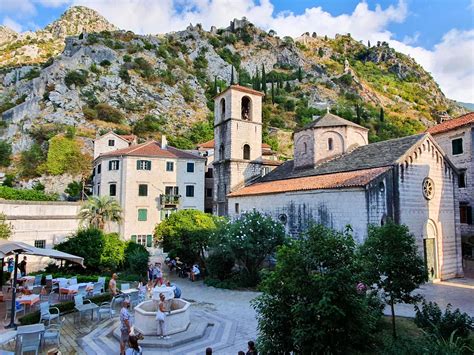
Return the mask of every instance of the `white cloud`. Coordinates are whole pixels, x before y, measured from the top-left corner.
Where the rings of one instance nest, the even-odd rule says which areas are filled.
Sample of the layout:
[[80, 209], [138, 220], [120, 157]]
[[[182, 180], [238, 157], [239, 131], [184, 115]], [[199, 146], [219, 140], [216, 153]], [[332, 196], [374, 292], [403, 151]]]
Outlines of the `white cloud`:
[[403, 44], [404, 43], [408, 45], [412, 45], [417, 43], [420, 36], [420, 32], [416, 32], [411, 36], [404, 36], [403, 40]]
[[71, 2], [71, 0], [37, 0], [35, 1], [45, 7], [55, 8], [58, 7], [72, 3]]
[[26, 17], [31, 16], [36, 14], [36, 9], [34, 4], [29, 0], [0, 0], [0, 9], [5, 13], [13, 13], [19, 17]]
[[9, 17], [8, 16], [3, 19], [3, 25], [19, 33], [22, 32], [22, 28], [21, 24], [20, 24]]

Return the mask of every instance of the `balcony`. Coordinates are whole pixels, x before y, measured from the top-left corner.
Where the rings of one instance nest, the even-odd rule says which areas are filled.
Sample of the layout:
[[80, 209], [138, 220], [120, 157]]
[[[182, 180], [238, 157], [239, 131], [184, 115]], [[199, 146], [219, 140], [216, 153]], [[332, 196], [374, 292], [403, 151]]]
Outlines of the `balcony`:
[[167, 205], [178, 205], [180, 200], [181, 195], [173, 195], [161, 194], [160, 197], [160, 202], [162, 206]]

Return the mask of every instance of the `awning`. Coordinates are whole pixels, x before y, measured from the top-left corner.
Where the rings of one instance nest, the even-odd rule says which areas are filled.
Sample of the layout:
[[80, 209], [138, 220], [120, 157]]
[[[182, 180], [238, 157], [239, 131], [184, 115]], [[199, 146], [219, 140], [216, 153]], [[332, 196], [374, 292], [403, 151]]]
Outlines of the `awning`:
[[39, 248], [32, 246], [22, 242], [16, 241], [4, 240], [0, 240], [0, 258], [4, 258], [11, 255], [16, 254], [23, 254], [40, 256], [71, 261], [72, 262], [77, 263], [83, 266], [84, 258], [52, 249]]

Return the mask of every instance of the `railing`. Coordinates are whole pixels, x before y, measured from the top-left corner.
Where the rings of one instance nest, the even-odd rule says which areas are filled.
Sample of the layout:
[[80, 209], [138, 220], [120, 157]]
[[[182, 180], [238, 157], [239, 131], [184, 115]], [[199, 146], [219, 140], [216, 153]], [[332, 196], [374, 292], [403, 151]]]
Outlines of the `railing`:
[[179, 195], [170, 195], [162, 194], [161, 193], [160, 198], [161, 205], [178, 205], [181, 196]]

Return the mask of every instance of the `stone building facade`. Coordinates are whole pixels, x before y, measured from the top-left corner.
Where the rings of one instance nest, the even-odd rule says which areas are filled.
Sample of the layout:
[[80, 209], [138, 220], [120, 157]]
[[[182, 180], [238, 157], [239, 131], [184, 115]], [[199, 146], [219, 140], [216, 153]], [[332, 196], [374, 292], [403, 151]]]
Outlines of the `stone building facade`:
[[327, 112], [323, 117], [317, 117], [311, 124], [295, 134], [295, 159], [284, 163], [264, 176], [247, 182], [227, 195], [229, 216], [235, 217], [244, 212], [255, 209], [271, 215], [282, 222], [290, 234], [297, 235], [306, 229], [310, 223], [318, 222], [341, 231], [349, 224], [358, 243], [363, 241], [367, 235], [369, 225], [382, 225], [388, 219], [407, 226], [414, 235], [420, 252], [424, 256], [431, 279], [445, 279], [462, 275], [461, 246], [459, 231], [455, 224], [459, 217], [458, 209], [454, 208], [457, 203], [457, 170], [430, 134], [421, 134], [367, 145], [367, 129]]
[[474, 152], [474, 112], [444, 122], [427, 130], [442, 148], [459, 171], [458, 188], [458, 204], [456, 208], [459, 212], [459, 224], [463, 247], [463, 252], [465, 265], [472, 271], [474, 271]]
[[166, 140], [164, 136], [161, 143], [152, 141], [101, 154], [94, 161], [93, 191], [94, 195], [103, 196], [111, 196], [117, 199], [123, 210], [123, 222], [118, 225], [110, 225], [109, 230], [118, 232], [124, 239], [130, 239], [152, 248], [152, 237], [155, 226], [175, 211], [181, 209], [191, 209], [204, 210], [204, 181], [205, 159], [198, 155], [177, 149], [166, 144]]

